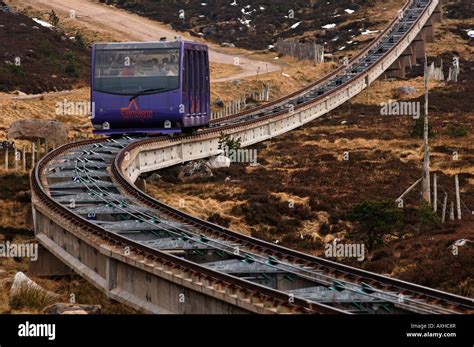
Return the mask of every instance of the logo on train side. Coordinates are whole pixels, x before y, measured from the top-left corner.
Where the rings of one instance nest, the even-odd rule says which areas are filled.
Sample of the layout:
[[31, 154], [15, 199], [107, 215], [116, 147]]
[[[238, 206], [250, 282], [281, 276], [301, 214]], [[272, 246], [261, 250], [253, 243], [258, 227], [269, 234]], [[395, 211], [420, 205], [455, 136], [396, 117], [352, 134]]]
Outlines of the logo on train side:
[[132, 99], [129, 104], [128, 107], [124, 108], [120, 108], [121, 114], [124, 119], [136, 118], [141, 119], [151, 119], [153, 115], [153, 111], [151, 110], [141, 110], [138, 106], [135, 99]]

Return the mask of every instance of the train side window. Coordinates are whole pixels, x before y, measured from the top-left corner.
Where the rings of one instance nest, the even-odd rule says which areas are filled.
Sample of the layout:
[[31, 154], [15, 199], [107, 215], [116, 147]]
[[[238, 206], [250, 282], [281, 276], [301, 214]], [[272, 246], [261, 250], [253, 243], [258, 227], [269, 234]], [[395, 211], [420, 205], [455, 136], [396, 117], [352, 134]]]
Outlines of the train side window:
[[201, 113], [204, 115], [206, 112], [206, 103], [207, 105], [206, 98], [206, 93], [207, 95], [206, 89], [206, 74], [207, 76], [206, 69], [206, 63], [205, 65], [206, 58], [205, 51], [201, 51], [201, 72], [202, 70], [201, 77]]
[[202, 54], [203, 60], [202, 65], [203, 77], [202, 81], [203, 85], [203, 100], [202, 98], [203, 104], [203, 114], [207, 114], [208, 101], [207, 101], [209, 97], [209, 73], [208, 64], [207, 51], [203, 51]]
[[193, 61], [194, 65], [194, 70], [193, 68], [194, 76], [194, 112], [197, 113], [199, 112], [197, 105], [198, 105], [199, 91], [199, 73], [198, 56], [198, 52], [194, 50], [193, 53], [194, 57]]
[[199, 71], [198, 58], [197, 51], [193, 51], [193, 55], [194, 57], [193, 61], [194, 67], [193, 71], [194, 73], [194, 112], [197, 113], [199, 112], [198, 105], [199, 92], [198, 94], [199, 85], [198, 81]]
[[197, 70], [196, 68], [197, 74], [197, 112], [201, 114], [202, 94], [202, 87], [201, 82], [203, 71], [202, 73], [201, 62], [201, 51], [196, 51], [196, 62]]
[[190, 113], [195, 113], [195, 106], [194, 108], [195, 102], [195, 70], [194, 65], [195, 67], [194, 60], [194, 51], [190, 50], [189, 52], [190, 70], [189, 68], [190, 88]]
[[182, 89], [183, 95], [183, 103], [185, 107], [185, 113], [189, 113], [189, 108], [188, 99], [189, 101], [188, 92], [189, 91], [188, 84], [188, 71], [189, 73], [188, 64], [188, 52], [185, 48], [184, 52], [183, 63], [183, 85]]
[[190, 49], [188, 52], [188, 93], [189, 111], [190, 113], [194, 112], [193, 107], [194, 102], [193, 100], [194, 96], [193, 95], [194, 91], [193, 86], [193, 80], [194, 76], [193, 69], [193, 53]]

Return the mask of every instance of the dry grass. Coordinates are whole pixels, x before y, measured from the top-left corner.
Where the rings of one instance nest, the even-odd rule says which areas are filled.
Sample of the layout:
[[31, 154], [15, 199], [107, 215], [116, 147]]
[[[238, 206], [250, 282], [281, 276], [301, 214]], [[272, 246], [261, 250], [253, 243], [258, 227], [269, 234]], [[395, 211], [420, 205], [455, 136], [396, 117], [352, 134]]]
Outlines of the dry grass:
[[45, 307], [54, 303], [58, 302], [58, 298], [46, 292], [42, 291], [23, 285], [18, 289], [18, 290], [15, 296], [10, 296], [9, 301], [9, 307], [15, 310], [18, 310], [26, 308], [36, 310], [41, 310]]
[[[474, 18], [464, 20], [450, 19], [445, 19], [440, 23], [436, 23], [435, 27], [437, 31], [436, 35], [436, 39], [434, 43], [429, 44], [427, 51], [428, 54], [434, 56], [438, 56], [449, 50], [455, 51], [462, 59], [471, 60], [474, 58], [474, 47], [469, 44], [469, 39], [466, 32], [463, 32], [464, 36], [460, 36], [452, 31], [456, 28], [462, 26], [473, 28], [474, 26]], [[450, 64], [450, 61], [445, 63]]]
[[260, 76], [251, 77], [236, 81], [212, 84], [211, 89], [211, 101], [219, 97], [225, 102], [233, 100], [239, 99], [245, 94], [249, 94], [255, 91], [261, 91], [265, 83], [269, 83], [271, 89], [270, 100], [274, 100], [296, 91], [319, 79], [337, 66], [333, 63], [327, 63], [316, 65], [310, 63], [306, 61], [299, 61], [290, 57], [284, 57], [278, 60], [282, 67], [282, 71], [266, 74], [266, 71], [261, 71]]
[[90, 127], [90, 119], [86, 116], [66, 116], [56, 115], [56, 104], [65, 101], [70, 102], [90, 102], [90, 88], [83, 88], [63, 94], [59, 94], [51, 93], [44, 96], [29, 99], [13, 100], [6, 94], [0, 94], [0, 113], [3, 115], [0, 120], [0, 140], [4, 140], [9, 127], [13, 123], [18, 120], [27, 119], [56, 119], [63, 122], [70, 127], [71, 130], [77, 130]]
[[9, 227], [21, 229], [27, 229], [32, 227], [30, 223], [28, 223], [29, 218], [26, 216], [31, 213], [29, 209], [31, 205], [23, 203], [0, 200], [0, 222], [2, 227]]
[[[22, 200], [26, 198], [23, 193], [29, 189], [28, 174], [17, 175], [0, 171], [0, 227], [4, 234], [0, 233], [0, 243], [4, 243], [7, 239], [15, 243], [25, 243], [34, 241], [34, 236], [32, 231], [31, 205]], [[24, 259], [0, 258], [0, 313], [40, 313], [44, 306], [49, 304], [50, 300], [46, 297], [27, 290], [21, 296], [11, 299], [9, 294], [14, 275], [20, 270], [28, 275], [29, 261]], [[69, 302], [70, 294], [75, 294], [76, 302], [82, 304], [101, 304], [104, 313], [135, 313], [121, 304], [109, 301], [106, 296], [93, 287], [86, 281], [77, 277], [72, 280], [68, 278], [58, 279], [31, 278], [46, 290], [59, 294], [58, 301]]]
[[236, 65], [232, 65], [216, 63], [211, 63], [210, 66], [210, 70], [211, 78], [223, 78], [231, 76], [242, 72], [243, 71], [240, 67]]
[[31, 219], [31, 206], [29, 202], [29, 193], [28, 195], [29, 185], [28, 174], [14, 174], [10, 172], [5, 172], [4, 170], [0, 170], [0, 227], [2, 228], [15, 230], [32, 229]]
[[[241, 218], [232, 215], [230, 210], [237, 205], [245, 204], [245, 201], [222, 201], [213, 197], [215, 192], [213, 184], [206, 184], [199, 188], [199, 191], [194, 190], [191, 195], [191, 187], [196, 186], [193, 184], [181, 184], [178, 186], [171, 186], [167, 184], [163, 185], [147, 184], [147, 192], [156, 198], [165, 203], [184, 212], [198, 217], [202, 219], [207, 220], [215, 214], [222, 216], [226, 216], [229, 221], [229, 227], [234, 230], [238, 230], [245, 234], [250, 234], [250, 229]], [[222, 194], [232, 196], [239, 194], [242, 190], [235, 187], [224, 187], [218, 191]], [[184, 206], [179, 202], [184, 200]]]
[[[56, 10], [55, 12], [60, 19], [60, 26], [64, 31], [72, 36], [79, 30], [85, 41], [86, 42], [104, 42], [127, 41], [127, 36], [118, 32], [113, 32], [107, 28], [105, 28], [85, 22], [70, 18], [70, 14], [65, 12]], [[7, 0], [6, 3], [21, 12], [31, 17], [35, 17], [47, 21], [49, 20], [49, 13], [50, 11], [48, 7], [44, 7], [39, 3], [33, 6], [26, 4], [21, 0]]]
[[[9, 313], [21, 313], [36, 314], [41, 313], [42, 309], [53, 302], [70, 302], [71, 295], [73, 295], [77, 304], [95, 305], [101, 305], [103, 314], [133, 314], [138, 312], [119, 303], [109, 300], [106, 296], [91, 285], [85, 280], [76, 275], [71, 278], [69, 277], [52, 279], [31, 277], [31, 279], [47, 291], [58, 294], [58, 297], [53, 299], [35, 292], [27, 290], [18, 297], [12, 299], [9, 295], [14, 276], [19, 271], [23, 272], [28, 275], [29, 260], [23, 259], [15, 260], [10, 258], [0, 258], [0, 314]], [[13, 241], [17, 243], [32, 241], [28, 238], [16, 236]]]
[[[420, 97], [424, 95], [424, 81], [423, 77], [418, 77], [407, 80], [395, 80], [379, 79], [374, 82], [369, 89], [365, 90], [351, 100], [351, 103], [356, 104], [358, 103], [368, 105], [376, 105], [378, 106], [382, 103], [386, 103], [389, 99], [398, 100], [412, 99]], [[405, 87], [407, 86], [416, 87], [416, 92], [408, 94], [405, 94], [400, 97], [396, 91], [401, 87]], [[430, 90], [436, 88], [443, 87], [446, 83], [437, 81], [430, 81], [429, 86]]]

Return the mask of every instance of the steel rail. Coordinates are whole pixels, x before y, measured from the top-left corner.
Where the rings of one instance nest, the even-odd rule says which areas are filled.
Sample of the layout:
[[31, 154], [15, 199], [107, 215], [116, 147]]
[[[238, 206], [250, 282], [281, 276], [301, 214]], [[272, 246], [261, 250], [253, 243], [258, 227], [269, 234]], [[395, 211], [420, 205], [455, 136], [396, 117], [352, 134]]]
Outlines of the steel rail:
[[[362, 294], [368, 297], [378, 298], [374, 293], [382, 294], [386, 297], [392, 298], [388, 302], [410, 310], [411, 306], [422, 306], [418, 309], [428, 313], [433, 313], [433, 312], [454, 314], [456, 311], [440, 308], [436, 308], [432, 305], [409, 298], [404, 298], [401, 303], [399, 294], [392, 294], [370, 286], [363, 283], [365, 289], [372, 293], [369, 293], [360, 288], [352, 288], [353, 283], [309, 270], [286, 262], [280, 262], [276, 265], [270, 263], [265, 259], [254, 253], [245, 251], [239, 248], [239, 257], [259, 263], [303, 278], [330, 286], [335, 284], [337, 286], [358, 294]], [[81, 154], [78, 159], [84, 166], [84, 171], [88, 179], [80, 177], [77, 168], [75, 169], [78, 174], [79, 179], [89, 191], [93, 193], [106, 203], [112, 205], [135, 219], [171, 234], [178, 238], [184, 236], [196, 243], [208, 246], [209, 242], [218, 245], [214, 247], [233, 256], [237, 246], [231, 246], [215, 239], [207, 238], [205, 242], [201, 239], [202, 235], [176, 226], [171, 226], [174, 229], [181, 231], [181, 233], [157, 225], [157, 216], [144, 212], [139, 211], [132, 207], [128, 206], [129, 210], [125, 209], [123, 201], [113, 198], [105, 198], [110, 194], [105, 190], [100, 188], [95, 179], [87, 173], [84, 161], [79, 158], [85, 154]], [[170, 226], [167, 221], [159, 218], [159, 222]], [[95, 188], [91, 188], [90, 183], [94, 184]], [[130, 214], [130, 210], [136, 212]]]
[[105, 142], [103, 139], [95, 139], [67, 144], [54, 151], [49, 153], [38, 162], [30, 177], [30, 181], [35, 197], [57, 217], [73, 222], [77, 225], [82, 227], [85, 233], [98, 236], [115, 246], [128, 247], [146, 258], [163, 263], [170, 263], [184, 271], [190, 271], [204, 275], [208, 278], [227, 287], [237, 290], [242, 288], [248, 293], [253, 294], [270, 302], [275, 302], [277, 307], [288, 307], [291, 312], [305, 313], [344, 314], [345, 311], [319, 303], [311, 302], [303, 299], [297, 298], [290, 302], [290, 295], [284, 293], [258, 284], [246, 281], [228, 274], [209, 269], [194, 263], [165, 252], [161, 252], [135, 242], [115, 233], [106, 230], [98, 226], [68, 209], [55, 201], [47, 192], [45, 188], [42, 184], [42, 175], [47, 164], [59, 157], [68, 150], [90, 144]]
[[[301, 90], [277, 100], [257, 107], [251, 110], [241, 112], [241, 113], [222, 118], [215, 119], [211, 124], [218, 124], [230, 120], [242, 118], [246, 116], [254, 114], [258, 111], [262, 111], [287, 102], [325, 83], [351, 67], [365, 54], [378, 46], [387, 35], [389, 35], [393, 28], [391, 27], [385, 30], [371, 45], [361, 52], [350, 62], [349, 66], [343, 66], [325, 76], [313, 85], [306, 87]], [[376, 67], [373, 61], [372, 64], [354, 77], [346, 81], [326, 94], [316, 97], [309, 101], [296, 105], [293, 110], [298, 110], [310, 104], [329, 99], [330, 96], [335, 94], [349, 84], [359, 81], [366, 78], [372, 70]], [[291, 113], [288, 109], [269, 115], [263, 116], [245, 123], [246, 124], [276, 117], [284, 114]], [[431, 3], [431, 0], [417, 0], [416, 2], [410, 0], [405, 6], [402, 12], [407, 11], [411, 4], [417, 5], [423, 2]], [[230, 130], [233, 126], [232, 124], [217, 127], [221, 131]], [[408, 36], [411, 30], [407, 30], [398, 40], [399, 43]], [[397, 48], [395, 44], [382, 56], [385, 56], [393, 52]], [[426, 6], [418, 18], [422, 17], [428, 9]], [[416, 20], [408, 29], [412, 29], [417, 23]], [[397, 17], [392, 23], [393, 26], [398, 23]]]
[[[211, 124], [218, 124], [225, 121], [241, 117], [253, 113], [287, 102], [287, 100], [300, 95], [324, 83], [328, 80], [351, 67], [362, 57], [366, 55], [371, 50], [390, 32], [395, 24], [400, 20], [396, 16], [385, 29], [365, 48], [359, 52], [350, 60], [348, 65], [340, 67], [328, 73], [316, 81], [301, 89], [271, 102], [255, 107], [250, 110], [245, 110], [236, 114], [211, 120]], [[408, 0], [400, 11], [403, 13], [407, 10], [412, 3], [413, 0]]]
[[[125, 178], [120, 168], [124, 153], [132, 149], [127, 147], [117, 156], [112, 169], [112, 175], [117, 184], [126, 195], [132, 196], [138, 201], [145, 205], [179, 221], [188, 223], [196, 227], [209, 237], [220, 238], [228, 242], [239, 242], [243, 247], [240, 252], [247, 248], [253, 252], [257, 251], [268, 256], [274, 257], [285, 264], [296, 264], [311, 267], [315, 270], [325, 270], [330, 272], [335, 271], [334, 275], [336, 280], [352, 277], [353, 281], [346, 280], [350, 283], [369, 284], [373, 286], [378, 285], [380, 289], [388, 286], [383, 293], [390, 289], [406, 296], [417, 298], [422, 294], [424, 299], [435, 300], [443, 300], [446, 307], [453, 306], [459, 307], [461, 312], [474, 311], [474, 300], [411, 283], [399, 280], [335, 262], [324, 258], [316, 257], [242, 234], [198, 218], [164, 204], [138, 189]], [[132, 146], [138, 143], [132, 143]]]
[[[314, 257], [285, 248], [285, 252], [281, 252], [282, 247], [278, 246], [240, 234], [236, 237], [236, 233], [191, 216], [185, 214], [161, 203], [155, 200], [146, 194], [136, 189], [123, 175], [119, 168], [123, 159], [122, 154], [126, 152], [130, 153], [134, 149], [152, 143], [165, 140], [150, 139], [131, 144], [119, 154], [113, 168], [114, 177], [119, 180], [122, 187], [126, 187], [126, 191], [130, 194], [142, 199], [146, 204], [151, 205], [155, 208], [165, 210], [169, 213], [179, 217], [181, 220], [192, 221], [198, 225], [210, 229], [210, 235], [217, 230], [225, 235], [229, 235], [239, 240], [244, 239], [251, 245], [258, 248], [261, 247], [271, 250], [273, 256], [280, 252], [279, 256], [283, 258], [291, 254], [296, 258], [303, 259], [309, 262], [315, 262]], [[416, 295], [422, 294], [434, 300], [442, 299], [449, 305], [451, 304], [465, 306], [465, 309], [472, 311], [474, 300], [410, 283], [358, 269], [351, 268], [322, 258], [318, 258], [316, 263], [333, 268], [339, 271], [365, 278], [365, 279], [378, 281], [384, 284], [397, 288], [400, 292], [409, 291]], [[203, 137], [208, 134], [219, 132], [224, 128], [234, 127], [236, 126], [228, 126], [204, 131], [198, 136]], [[376, 67], [373, 65], [366, 70], [362, 76], [358, 76], [355, 80], [363, 78], [370, 70]], [[343, 84], [323, 97], [327, 97], [344, 87]], [[270, 118], [289, 112], [283, 111], [274, 115], [267, 116], [262, 118]], [[402, 40], [411, 32], [408, 29], [398, 41]], [[255, 112], [251, 110], [234, 116], [236, 117]], [[253, 122], [258, 122], [262, 120], [261, 118], [247, 122], [243, 125]], [[392, 52], [397, 47], [395, 46], [388, 50], [385, 54]], [[384, 37], [389, 31], [387, 28], [380, 37]], [[178, 140], [184, 140], [192, 138], [193, 136], [183, 137]], [[299, 91], [288, 97], [284, 98], [285, 99], [301, 93]], [[412, 28], [417, 24], [417, 20], [409, 27]], [[278, 102], [274, 102], [264, 106], [272, 106]], [[422, 12], [419, 17], [423, 15], [427, 9], [427, 6]], [[374, 48], [370, 46], [365, 51], [369, 51]], [[304, 105], [298, 105], [296, 109], [306, 106]], [[309, 103], [318, 102], [317, 98]], [[359, 57], [359, 56], [353, 59], [353, 64]], [[331, 77], [336, 74], [334, 72], [328, 76]], [[404, 10], [410, 5], [406, 4]], [[219, 122], [219, 118], [214, 122]], [[321, 84], [318, 82], [313, 85]], [[419, 0], [417, 4], [422, 3]], [[304, 89], [307, 91], [310, 87]]]

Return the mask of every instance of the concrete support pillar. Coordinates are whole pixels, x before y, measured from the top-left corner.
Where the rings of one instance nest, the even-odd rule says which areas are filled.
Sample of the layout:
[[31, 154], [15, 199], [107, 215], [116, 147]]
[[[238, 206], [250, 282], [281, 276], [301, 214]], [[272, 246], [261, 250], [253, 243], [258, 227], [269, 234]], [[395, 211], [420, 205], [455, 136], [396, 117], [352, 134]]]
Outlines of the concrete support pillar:
[[387, 70], [384, 75], [388, 78], [394, 77], [403, 79], [406, 78], [405, 67], [405, 62], [403, 58], [404, 57], [401, 57], [395, 61]]
[[415, 53], [412, 45], [410, 45], [404, 52], [401, 56], [402, 60], [403, 59], [405, 66], [411, 68], [416, 65], [416, 55]]
[[416, 56], [416, 59], [419, 59], [424, 58], [426, 50], [425, 38], [424, 37], [423, 31], [417, 35], [412, 44], [413, 44], [413, 48]]
[[41, 277], [66, 276], [73, 275], [73, 271], [41, 245], [38, 245], [38, 259], [35, 261], [30, 261], [28, 272], [28, 276]]
[[424, 35], [426, 44], [427, 43], [433, 43], [434, 41], [434, 28], [431, 19], [429, 19], [423, 28], [422, 31]]
[[106, 288], [105, 288], [107, 293], [111, 291], [117, 287], [117, 261], [111, 257], [107, 257], [106, 264]]
[[139, 178], [135, 183], [135, 186], [142, 191], [146, 191], [146, 181], [143, 179]]
[[439, 2], [433, 13], [431, 18], [433, 21], [434, 22], [441, 22], [443, 19], [443, 11], [441, 1], [439, 1]]

